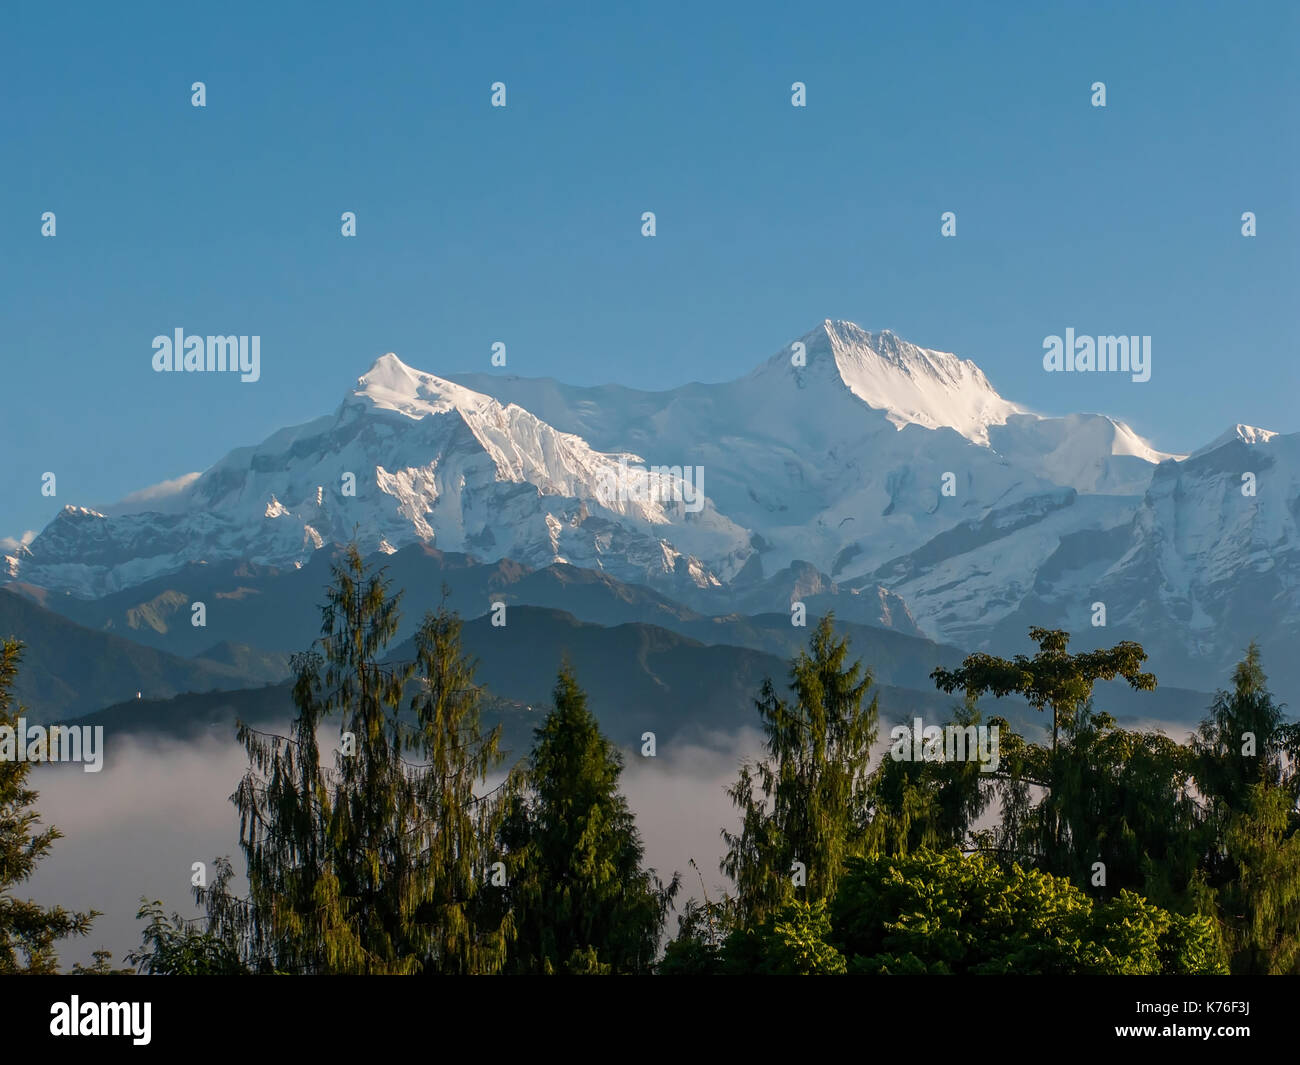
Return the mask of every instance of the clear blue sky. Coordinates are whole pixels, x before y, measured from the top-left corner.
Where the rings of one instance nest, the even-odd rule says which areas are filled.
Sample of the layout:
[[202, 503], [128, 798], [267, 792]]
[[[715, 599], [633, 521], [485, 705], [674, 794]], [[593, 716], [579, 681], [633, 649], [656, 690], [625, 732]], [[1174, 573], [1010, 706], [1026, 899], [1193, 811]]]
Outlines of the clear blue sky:
[[[652, 388], [737, 377], [827, 316], [976, 359], [1003, 395], [1048, 413], [1103, 409], [1167, 450], [1193, 449], [1235, 421], [1299, 431], [1297, 150], [1300, 5], [1279, 3], [683, 4], [545, 4], [26, 4], [7, 8], [0, 52], [0, 536], [42, 526], [63, 503], [94, 504], [210, 464], [231, 448], [330, 410], [375, 357], [389, 350], [433, 373], [488, 369], [491, 343], [507, 343], [510, 373]], [[151, 339], [181, 326], [190, 332], [261, 335], [261, 382], [151, 372]], [[1151, 334], [1153, 379], [1043, 373], [1041, 340], [1070, 326], [1082, 334]], [[943, 210], [958, 212], [957, 238], [938, 236]], [[807, 82], [808, 108], [790, 107], [791, 82]], [[358, 212], [358, 237], [339, 235], [342, 211]], [[1260, 235], [1243, 239], [1238, 217], [1256, 211]], [[506, 82], [508, 107], [489, 107], [490, 84]], [[58, 473], [58, 498], [40, 496], [42, 472]], [[190, 107], [190, 84], [207, 83], [207, 109]], [[40, 214], [57, 212], [57, 237], [40, 237]], [[639, 235], [643, 210], [657, 212], [658, 236]], [[1106, 82], [1107, 108], [1090, 107], [1090, 85]]]

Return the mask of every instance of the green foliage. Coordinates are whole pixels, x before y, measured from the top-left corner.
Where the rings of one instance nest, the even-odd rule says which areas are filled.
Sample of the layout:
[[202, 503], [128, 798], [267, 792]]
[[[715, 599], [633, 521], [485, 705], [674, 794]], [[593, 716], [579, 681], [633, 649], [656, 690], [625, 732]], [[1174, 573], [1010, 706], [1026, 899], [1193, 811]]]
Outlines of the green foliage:
[[906, 856], [852, 859], [832, 907], [832, 941], [847, 958], [850, 973], [1086, 974], [1206, 973], [1223, 971], [1212, 926], [1205, 917], [1185, 917], [1164, 911], [1129, 891], [1100, 905], [1066, 880], [1013, 864], [1009, 869], [979, 855], [965, 858], [955, 850], [940, 852], [922, 850]]
[[985, 654], [968, 656], [959, 670], [936, 669], [932, 675], [942, 690], [965, 690], [968, 698], [988, 691], [998, 697], [1017, 692], [1039, 709], [1053, 707], [1052, 746], [1031, 743], [1005, 729], [1001, 735], [1002, 757], [996, 787], [1002, 806], [999, 826], [980, 844], [987, 851], [1067, 879], [1096, 896], [1113, 898], [1127, 889], [1184, 912], [1194, 907], [1199, 864], [1208, 841], [1193, 794], [1193, 760], [1188, 748], [1159, 733], [1118, 729], [1113, 717], [1092, 708], [1092, 689], [1098, 680], [1124, 677], [1135, 690], [1153, 690], [1156, 678], [1138, 668], [1147, 656], [1138, 644], [1124, 641], [1112, 648], [1070, 655], [1067, 633], [1034, 628], [1029, 633], [1041, 649], [1032, 659], [1022, 655], [1009, 660]]
[[[31, 877], [38, 862], [47, 855], [54, 841], [63, 836], [53, 825], [38, 831], [40, 819], [33, 806], [39, 794], [27, 785], [32, 763], [26, 760], [0, 759], [0, 975], [57, 973], [56, 942], [68, 936], [86, 936], [98, 911], [73, 912], [61, 907], [47, 907], [14, 896], [15, 889]], [[0, 725], [16, 729], [18, 717], [27, 713], [21, 705], [11, 711], [12, 692], [22, 654], [22, 643], [11, 638], [0, 641]], [[107, 964], [107, 956], [97, 953], [98, 962]]]
[[[1191, 761], [1189, 749], [1158, 733], [1119, 729], [1111, 715], [1093, 712], [1090, 702], [1079, 709], [1062, 731], [1055, 750], [1007, 734], [999, 782], [1003, 819], [995, 834], [995, 851], [1067, 879], [1097, 895], [1111, 897], [1124, 890], [1136, 891], [1166, 905], [1183, 906], [1205, 842], [1191, 790]], [[1104, 880], [1093, 873], [1104, 871]]]
[[[1300, 731], [1273, 700], [1253, 644], [1189, 745], [1154, 732], [1123, 729], [1091, 703], [1095, 681], [1122, 677], [1138, 690], [1155, 688], [1137, 643], [1070, 656], [1065, 632], [1031, 628], [1036, 656], [969, 655], [960, 669], [932, 673], [940, 689], [966, 693], [950, 724], [979, 726], [978, 695], [1018, 694], [1053, 714], [1052, 745], [1028, 742], [999, 718], [999, 769], [984, 775], [977, 760], [907, 762], [887, 757], [870, 773], [878, 716], [871, 680], [826, 617], [792, 664], [788, 700], [766, 680], [756, 701], [765, 734], [765, 756], [744, 766], [728, 794], [742, 817], [721, 866], [737, 886], [736, 896], [687, 902], [658, 966], [654, 958], [679, 878], [665, 886], [651, 868], [620, 785], [623, 757], [602, 734], [570, 667], [563, 667], [530, 756], [495, 792], [479, 793], [500, 761], [498, 732], [479, 729], [481, 694], [460, 644], [460, 622], [445, 611], [427, 616], [415, 637], [416, 661], [394, 668], [379, 657], [397, 629], [397, 599], [351, 548], [328, 593], [319, 650], [294, 658], [297, 717], [290, 737], [269, 737], [240, 726], [251, 767], [235, 796], [251, 886], [247, 901], [229, 895], [230, 863], [195, 897], [208, 908], [204, 928], [144, 902], [144, 945], [128, 959], [149, 973], [327, 972], [331, 973], [810, 974], [1167, 974], [1300, 972]], [[0, 971], [52, 971], [52, 941], [84, 931], [91, 918], [14, 902], [3, 888], [26, 877], [58, 832], [33, 835], [25, 763], [0, 764]], [[7, 642], [0, 658], [0, 722], [6, 719], [18, 647]], [[341, 733], [332, 768], [322, 767], [317, 735], [334, 715]], [[995, 798], [1002, 809], [996, 829], [974, 830]], [[83, 973], [113, 972], [103, 951]], [[791, 883], [795, 862], [807, 869], [806, 891]], [[496, 860], [507, 868], [504, 887], [491, 884]]]
[[[1130, 889], [1164, 904], [1180, 903], [1195, 872], [1203, 840], [1191, 791], [1191, 764], [1187, 748], [1159, 733], [1120, 729], [1109, 714], [1094, 713], [1087, 704], [1067, 731], [1068, 752], [1053, 762], [1048, 795], [1040, 812], [1038, 839], [1044, 848], [1055, 843], [1056, 855], [1050, 870], [1105, 898]], [[1095, 862], [1104, 863], [1106, 883], [1093, 885], [1091, 871]], [[1053, 842], [1048, 826], [1055, 823], [1063, 829]]]
[[[971, 655], [959, 671], [935, 670], [938, 687], [967, 695], [951, 724], [976, 726], [978, 695], [1020, 693], [1040, 709], [1053, 707], [1053, 744], [1028, 743], [999, 718], [999, 770], [983, 775], [976, 761], [913, 762], [884, 758], [854, 802], [833, 808], [850, 816], [820, 822], [847, 826], [836, 838], [848, 844], [819, 851], [796, 814], [808, 795], [819, 797], [818, 772], [844, 780], [847, 759], [828, 745], [817, 746], [816, 716], [788, 708], [767, 686], [758, 704], [769, 736], [768, 759], [756, 769], [746, 767], [730, 794], [745, 816], [724, 867], [741, 889], [720, 947], [714, 908], [688, 909], [660, 971], [749, 972], [794, 971], [819, 956], [818, 941], [838, 949], [852, 972], [1160, 973], [1224, 971], [1225, 947], [1234, 951], [1234, 968], [1280, 971], [1297, 963], [1293, 942], [1300, 878], [1293, 869], [1294, 779], [1281, 770], [1221, 764], [1229, 756], [1221, 736], [1253, 723], [1273, 762], [1293, 747], [1293, 733], [1251, 686], [1234, 711], [1220, 698], [1215, 730], [1203, 729], [1204, 754], [1158, 733], [1117, 728], [1112, 716], [1092, 710], [1091, 693], [1096, 680], [1123, 677], [1136, 689], [1151, 690], [1156, 678], [1138, 670], [1146, 655], [1137, 643], [1071, 656], [1063, 631], [1033, 629], [1041, 651], [1031, 659]], [[1255, 798], [1248, 812], [1208, 818], [1198, 801], [1198, 769], [1208, 758], [1236, 792], [1264, 779], [1285, 794], [1270, 804]], [[836, 676], [821, 691], [851, 689], [857, 678], [844, 676], [828, 623], [792, 670], [795, 676]], [[789, 863], [799, 859], [789, 839], [805, 838], [804, 853], [825, 855], [821, 884], [810, 884], [806, 912], [790, 908]], [[832, 899], [832, 936], [819, 933], [812, 917], [818, 899]], [[996, 796], [1002, 813], [997, 828], [975, 832], [974, 824]], [[1215, 864], [1235, 871], [1232, 889], [1212, 881]], [[1244, 896], [1236, 931], [1222, 906]], [[973, 847], [984, 856], [965, 862], [954, 848]]]
[[839, 975], [848, 971], [845, 957], [827, 941], [832, 931], [825, 899], [814, 902], [791, 901], [779, 909], [758, 938], [763, 961], [759, 972], [772, 975]]
[[101, 949], [91, 952], [94, 960], [90, 966], [84, 966], [79, 963], [74, 963], [70, 971], [72, 975], [96, 976], [103, 975], [135, 975], [135, 970], [128, 968], [114, 968], [112, 964], [112, 955], [110, 951]]
[[235, 874], [228, 859], [220, 858], [215, 861], [214, 880], [210, 887], [195, 889], [196, 901], [206, 905], [206, 920], [190, 921], [174, 912], [168, 917], [159, 900], [142, 899], [136, 918], [149, 921], [142, 935], [141, 947], [127, 955], [127, 961], [140, 972], [149, 975], [241, 975], [251, 972], [244, 961], [241, 948], [248, 933], [248, 907], [230, 894], [229, 884]]
[[[1158, 733], [1119, 729], [1109, 715], [1092, 711], [1091, 681], [1111, 674], [1125, 676], [1134, 687], [1153, 687], [1154, 679], [1135, 670], [1145, 656], [1135, 643], [1087, 656], [1067, 656], [1061, 634], [1030, 631], [1045, 650], [1032, 661], [1020, 656], [1012, 663], [985, 655], [969, 657], [961, 671], [934, 671], [940, 688], [1025, 694], [1036, 705], [1052, 705], [1060, 723], [1050, 749], [1008, 736], [999, 779], [1003, 815], [991, 849], [996, 854], [1026, 862], [1113, 901], [1133, 891], [1180, 913], [1198, 913], [1214, 917], [1215, 956], [1224, 951], [1234, 973], [1300, 972], [1300, 774], [1295, 770], [1300, 749], [1300, 726], [1287, 722], [1269, 692], [1257, 648], [1253, 643], [1234, 671], [1232, 691], [1220, 691], [1190, 744], [1180, 744]], [[1197, 938], [1188, 950], [1211, 950]]]
[[405, 769], [414, 791], [422, 898], [415, 920], [428, 930], [423, 972], [454, 974], [499, 972], [506, 963], [508, 946], [514, 935], [513, 915], [503, 907], [501, 892], [490, 885], [486, 867], [499, 858], [497, 840], [513, 792], [505, 784], [493, 793], [478, 795], [479, 786], [504, 761], [499, 750], [501, 726], [486, 732], [480, 726], [482, 691], [474, 682], [474, 666], [462, 651], [460, 619], [442, 608], [426, 618], [415, 638], [418, 691], [411, 704], [418, 730], [409, 745], [418, 752], [423, 764]]
[[643, 847], [627, 802], [617, 788], [624, 763], [619, 752], [602, 734], [571, 669], [565, 665], [556, 681], [553, 709], [535, 733], [535, 744], [522, 779], [523, 791], [513, 798], [501, 832], [509, 873], [507, 896], [519, 934], [510, 951], [513, 971], [537, 973], [645, 973], [651, 971], [669, 906], [680, 885], [677, 876], [665, 887], [652, 870], [642, 870]]
[[1219, 917], [1233, 973], [1300, 973], [1300, 813], [1296, 810], [1300, 792], [1300, 726], [1285, 721], [1267, 686], [1257, 647], [1253, 643], [1234, 672], [1232, 691], [1219, 691], [1193, 742], [1198, 787], [1205, 800], [1205, 820], [1214, 837], [1204, 859], [1205, 908]]
[[[473, 666], [460, 655], [460, 620], [444, 611], [426, 618], [416, 635], [416, 660], [402, 667], [384, 664], [380, 657], [397, 630], [399, 596], [390, 596], [382, 571], [368, 572], [354, 543], [335, 572], [322, 613], [321, 650], [294, 657], [296, 719], [290, 736], [267, 736], [240, 725], [251, 767], [233, 798], [240, 811], [240, 843], [247, 859], [250, 894], [245, 953], [250, 967], [295, 973], [411, 974], [417, 972], [489, 972], [501, 969], [512, 926], [485, 889], [482, 868], [500, 820], [500, 796], [475, 797], [473, 789], [499, 761], [496, 731], [484, 737], [479, 728], [480, 691], [473, 683]], [[331, 769], [322, 768], [317, 732], [330, 717], [338, 718], [339, 740]], [[417, 689], [410, 706], [413, 722], [399, 713], [408, 682]]]
[[666, 945], [663, 958], [655, 971], [662, 975], [714, 975], [724, 972], [726, 962], [724, 952], [728, 935], [736, 927], [734, 906], [729, 899], [716, 903], [691, 898], [686, 901], [682, 912], [678, 917], [678, 935]]
[[1249, 786], [1243, 810], [1232, 814], [1227, 823], [1223, 850], [1236, 875], [1218, 891], [1216, 902], [1233, 973], [1272, 974], [1300, 974], [1300, 840], [1294, 803], [1283, 788], [1260, 783]]
[[937, 667], [931, 674], [938, 688], [946, 692], [961, 690], [974, 697], [988, 692], [999, 698], [1012, 693], [1021, 694], [1037, 711], [1049, 706], [1053, 709], [1053, 750], [1057, 743], [1058, 728], [1071, 722], [1074, 713], [1089, 700], [1096, 681], [1122, 677], [1136, 690], [1155, 690], [1156, 680], [1152, 674], [1140, 672], [1140, 665], [1148, 656], [1137, 642], [1124, 641], [1111, 648], [1071, 655], [1066, 651], [1070, 638], [1068, 632], [1034, 627], [1029, 629], [1029, 636], [1041, 649], [1031, 658], [1022, 654], [1009, 660], [982, 653], [968, 655], [956, 671]]
[[[887, 753], [869, 779], [870, 819], [866, 828], [864, 854], [904, 854], [919, 848], [963, 847], [970, 841], [973, 827], [993, 798], [993, 782], [989, 774], [982, 772], [978, 760], [910, 761], [892, 758]], [[950, 724], [962, 727], [979, 726], [982, 720], [974, 696], [967, 696], [965, 703], [955, 709]], [[996, 717], [989, 725], [998, 727], [1000, 736], [1010, 731], [1007, 721]]]
[[169, 918], [159, 901], [142, 899], [136, 918], [150, 921], [144, 932], [141, 948], [128, 954], [126, 959], [141, 972], [150, 975], [240, 975], [248, 972], [236, 949], [216, 934], [195, 929], [190, 922], [174, 912]]
[[743, 816], [740, 834], [722, 832], [729, 849], [720, 867], [737, 884], [737, 902], [744, 922], [762, 922], [795, 896], [791, 873], [795, 861], [803, 864], [807, 870], [806, 902], [831, 896], [845, 859], [861, 849], [868, 804], [868, 774], [871, 744], [875, 741], [878, 711], [875, 697], [864, 710], [863, 701], [873, 681], [870, 671], [863, 672], [860, 662], [846, 667], [848, 643], [835, 637], [832, 616], [826, 616], [811, 635], [809, 651], [801, 651], [791, 668], [793, 702], [778, 697], [771, 681], [765, 682], [756, 705], [764, 726], [766, 757], [741, 767], [739, 779], [727, 792]]
[[1224, 811], [1241, 811], [1247, 808], [1250, 789], [1258, 785], [1281, 788], [1293, 801], [1300, 796], [1300, 774], [1296, 773], [1295, 760], [1300, 754], [1300, 725], [1285, 722], [1281, 708], [1269, 692], [1257, 645], [1251, 644], [1244, 659], [1234, 669], [1232, 692], [1220, 690], [1192, 742], [1196, 757], [1195, 772], [1200, 790], [1209, 803], [1211, 816]]

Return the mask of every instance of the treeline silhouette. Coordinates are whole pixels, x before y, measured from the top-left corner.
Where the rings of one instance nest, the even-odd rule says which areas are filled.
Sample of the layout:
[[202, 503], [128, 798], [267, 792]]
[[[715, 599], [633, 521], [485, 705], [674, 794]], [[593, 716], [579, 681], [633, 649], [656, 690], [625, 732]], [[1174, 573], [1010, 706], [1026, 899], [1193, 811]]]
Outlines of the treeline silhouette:
[[[249, 765], [233, 796], [250, 891], [236, 896], [231, 861], [217, 858], [211, 883], [194, 891], [206, 917], [193, 922], [142, 899], [143, 940], [121, 971], [103, 951], [76, 972], [358, 974], [1300, 973], [1300, 729], [1273, 699], [1253, 644], [1186, 744], [1154, 731], [1124, 729], [1092, 704], [1094, 682], [1119, 677], [1140, 691], [1156, 687], [1137, 643], [1072, 655], [1062, 630], [1030, 629], [1038, 653], [1006, 659], [980, 653], [932, 676], [940, 690], [963, 696], [946, 724], [967, 730], [998, 726], [996, 770], [970, 758], [884, 759], [870, 766], [880, 726], [872, 679], [826, 616], [792, 664], [785, 695], [770, 678], [755, 700], [765, 746], [727, 791], [739, 815], [721, 866], [735, 890], [686, 900], [665, 944], [682, 877], [645, 868], [643, 842], [619, 783], [624, 758], [602, 733], [571, 668], [560, 667], [549, 712], [526, 759], [507, 767], [497, 729], [480, 722], [483, 691], [460, 644], [461, 621], [445, 607], [424, 617], [405, 666], [383, 659], [398, 627], [400, 598], [352, 545], [333, 573], [316, 645], [293, 660], [295, 718], [286, 736], [239, 726]], [[87, 933], [95, 916], [17, 900], [13, 893], [60, 835], [53, 827], [38, 833], [29, 761], [0, 761], [0, 972], [56, 972], [55, 942]], [[1035, 743], [977, 708], [983, 695], [1019, 695], [1050, 718], [1050, 743]], [[0, 725], [16, 723], [11, 694], [22, 645], [12, 638], [0, 645]], [[321, 746], [333, 726], [338, 744]]]

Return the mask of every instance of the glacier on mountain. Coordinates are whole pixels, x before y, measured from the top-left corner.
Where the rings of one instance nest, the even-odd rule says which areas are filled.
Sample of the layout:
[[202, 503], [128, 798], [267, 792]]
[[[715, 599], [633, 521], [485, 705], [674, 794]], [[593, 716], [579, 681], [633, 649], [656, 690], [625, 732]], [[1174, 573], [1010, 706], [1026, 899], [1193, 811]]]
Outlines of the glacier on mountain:
[[[611, 385], [587, 389], [545, 380], [475, 373], [440, 377], [411, 368], [391, 353], [376, 360], [333, 413], [232, 451], [201, 475], [189, 475], [98, 510], [68, 506], [31, 542], [5, 556], [0, 576], [93, 598], [198, 562], [237, 559], [269, 564], [302, 564], [315, 550], [356, 537], [365, 551], [392, 551], [417, 541], [491, 560], [508, 557], [539, 567], [561, 560], [650, 585], [718, 613], [779, 575], [808, 567], [823, 580], [869, 597], [892, 596], [928, 635], [975, 648], [1050, 621], [1085, 631], [1091, 603], [1106, 601], [1111, 629], [1130, 627], [1190, 664], [1250, 635], [1250, 625], [1266, 617], [1271, 638], [1294, 637], [1300, 620], [1300, 437], [1239, 425], [1190, 455], [1163, 454], [1123, 423], [1093, 412], [1047, 418], [1001, 397], [974, 362], [829, 319], [737, 380], [648, 392]], [[682, 483], [651, 492], [608, 492], [619, 471], [645, 465], [706, 470], [707, 490], [697, 513], [684, 504]], [[1253, 496], [1240, 491], [1247, 471], [1256, 479]]]

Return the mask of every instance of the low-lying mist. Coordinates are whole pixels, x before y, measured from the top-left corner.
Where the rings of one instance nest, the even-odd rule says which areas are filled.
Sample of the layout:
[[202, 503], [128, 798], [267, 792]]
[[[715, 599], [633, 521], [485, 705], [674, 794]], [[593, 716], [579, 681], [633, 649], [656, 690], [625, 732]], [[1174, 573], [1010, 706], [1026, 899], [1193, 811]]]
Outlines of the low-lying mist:
[[[198, 917], [191, 890], [192, 865], [229, 855], [237, 873], [242, 873], [237, 811], [229, 799], [247, 767], [245, 752], [233, 737], [210, 736], [183, 741], [108, 735], [102, 772], [86, 774], [79, 765], [35, 765], [28, 781], [40, 793], [36, 806], [44, 824], [54, 824], [63, 834], [18, 894], [44, 904], [102, 911], [89, 936], [60, 942], [62, 964], [89, 963], [94, 949], [111, 950], [115, 965], [124, 966], [127, 952], [139, 947], [144, 923], [136, 919], [141, 897], [161, 900], [167, 910]], [[661, 744], [653, 759], [626, 750], [621, 786], [636, 816], [649, 864], [666, 882], [676, 870], [684, 879], [677, 905], [701, 894], [701, 883], [712, 899], [728, 887], [718, 867], [724, 848], [719, 831], [738, 828], [738, 818], [724, 790], [735, 780], [740, 762], [760, 755], [762, 738], [757, 730], [745, 729], [733, 736], [710, 737], [710, 745]], [[1141, 727], [1162, 728], [1178, 741], [1187, 738], [1186, 726], [1152, 721]], [[883, 722], [874, 756], [879, 759], [887, 747], [888, 728]], [[982, 828], [996, 820], [996, 807], [979, 820]], [[322, 753], [336, 745], [322, 731]], [[666, 933], [676, 935], [676, 916], [670, 916]], [[241, 876], [233, 887], [242, 894], [247, 888]], [[694, 857], [699, 874], [689, 866]]]
[[[229, 800], [248, 764], [243, 748], [232, 738], [209, 736], [192, 742], [108, 735], [103, 771], [87, 774], [77, 765], [35, 765], [28, 781], [40, 793], [36, 806], [44, 824], [54, 824], [63, 834], [18, 894], [44, 904], [102, 911], [87, 938], [62, 940], [59, 954], [64, 967], [90, 962], [94, 949], [110, 949], [115, 966], [125, 966], [125, 953], [140, 946], [144, 922], [135, 919], [141, 896], [162, 901], [169, 914], [173, 909], [188, 917], [200, 916], [191, 892], [192, 863], [206, 862], [210, 876], [212, 858], [228, 854], [238, 873], [244, 866], [238, 843], [238, 812]], [[724, 788], [734, 780], [741, 760], [759, 754], [761, 738], [747, 729], [733, 739], [718, 739], [718, 747], [661, 745], [654, 759], [626, 751], [622, 789], [635, 813], [646, 850], [646, 860], [666, 882], [675, 870], [683, 874], [679, 906], [689, 895], [700, 896], [700, 881], [688, 863], [694, 857], [711, 898], [721, 891], [725, 880], [717, 869], [723, 850], [719, 830], [737, 824]], [[676, 917], [669, 917], [668, 933], [676, 933]], [[247, 884], [240, 878], [234, 888], [243, 894]], [[323, 752], [333, 747], [323, 735]]]

